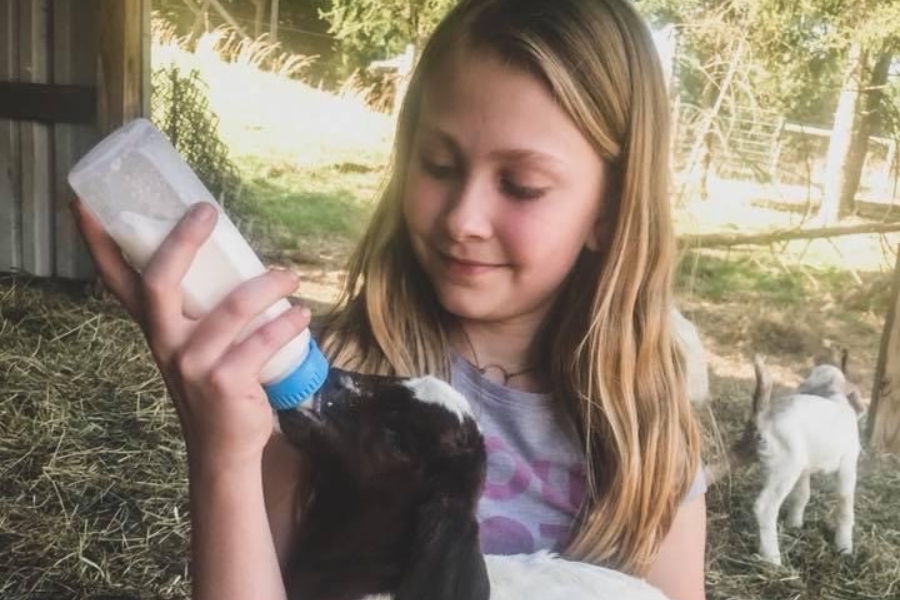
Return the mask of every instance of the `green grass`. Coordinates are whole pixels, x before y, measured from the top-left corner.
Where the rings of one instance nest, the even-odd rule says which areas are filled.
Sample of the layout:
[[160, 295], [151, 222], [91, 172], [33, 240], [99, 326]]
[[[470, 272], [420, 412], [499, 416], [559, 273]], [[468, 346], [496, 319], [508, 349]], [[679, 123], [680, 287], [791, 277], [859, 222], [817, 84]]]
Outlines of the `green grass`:
[[847, 270], [828, 265], [818, 265], [783, 261], [767, 248], [754, 248], [749, 250], [728, 252], [718, 251], [687, 251], [682, 253], [676, 273], [676, 288], [679, 294], [692, 295], [709, 302], [718, 303], [739, 299], [749, 301], [755, 298], [777, 307], [799, 307], [809, 303], [810, 298], [819, 298], [818, 309], [834, 304], [846, 309], [883, 316], [889, 310], [891, 273], [882, 272], [858, 272], [859, 281]]
[[351, 244], [358, 239], [370, 216], [381, 180], [381, 171], [372, 168], [341, 165], [329, 165], [314, 167], [300, 167], [285, 163], [274, 163], [256, 158], [246, 157], [238, 161], [245, 187], [242, 193], [247, 199], [241, 203], [240, 216], [265, 233], [269, 246], [279, 250], [296, 248], [305, 236], [328, 237], [335, 241]]

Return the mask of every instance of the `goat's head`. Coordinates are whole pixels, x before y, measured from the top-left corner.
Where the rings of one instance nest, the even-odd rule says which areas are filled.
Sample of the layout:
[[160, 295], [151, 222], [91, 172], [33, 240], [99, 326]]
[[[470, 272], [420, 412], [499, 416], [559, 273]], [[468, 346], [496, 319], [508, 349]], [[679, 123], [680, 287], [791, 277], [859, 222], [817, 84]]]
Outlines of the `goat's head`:
[[484, 561], [480, 552], [475, 511], [483, 480], [486, 460], [483, 440], [465, 399], [449, 385], [435, 378], [406, 379], [363, 375], [332, 369], [324, 388], [303, 408], [279, 413], [279, 425], [284, 436], [308, 455], [314, 468], [313, 494], [303, 514], [287, 579], [289, 591], [305, 598], [354, 599], [377, 593], [391, 593], [396, 600], [423, 597], [438, 599], [486, 599], [490, 593]]
[[805, 379], [798, 385], [797, 392], [828, 397], [835, 395], [844, 395], [857, 414], [865, 413], [866, 406], [862, 399], [859, 387], [847, 378], [848, 353], [846, 349], [841, 352], [840, 365], [823, 362], [815, 365]]

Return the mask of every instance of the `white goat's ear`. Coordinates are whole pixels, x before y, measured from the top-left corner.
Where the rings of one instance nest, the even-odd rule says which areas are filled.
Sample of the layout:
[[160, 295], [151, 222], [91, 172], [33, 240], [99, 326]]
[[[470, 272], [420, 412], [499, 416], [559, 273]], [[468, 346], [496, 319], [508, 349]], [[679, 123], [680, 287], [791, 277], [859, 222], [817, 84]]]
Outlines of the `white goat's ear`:
[[421, 506], [418, 512], [416, 525], [417, 529], [413, 545], [411, 562], [394, 595], [394, 600], [487, 600], [490, 596], [490, 587], [484, 558], [480, 550], [477, 521], [473, 515], [462, 507], [449, 506], [443, 497], [437, 497]]
[[769, 406], [772, 392], [772, 381], [765, 367], [764, 359], [760, 354], [755, 354], [753, 360], [754, 370], [756, 381], [752, 403], [753, 416], [757, 416]]
[[858, 386], [852, 383], [844, 381], [844, 393], [850, 404], [859, 416], [866, 411], [866, 405], [862, 400], [861, 393]]

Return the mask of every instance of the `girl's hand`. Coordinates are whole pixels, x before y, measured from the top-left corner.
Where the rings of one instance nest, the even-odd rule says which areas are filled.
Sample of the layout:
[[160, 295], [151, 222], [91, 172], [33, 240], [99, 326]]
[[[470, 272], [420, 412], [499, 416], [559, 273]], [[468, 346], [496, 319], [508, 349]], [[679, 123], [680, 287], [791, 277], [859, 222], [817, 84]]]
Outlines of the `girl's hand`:
[[272, 411], [258, 379], [258, 372], [279, 349], [309, 325], [310, 313], [306, 307], [293, 307], [236, 344], [236, 336], [252, 318], [297, 288], [296, 275], [285, 271], [272, 271], [243, 283], [207, 315], [197, 321], [183, 315], [180, 284], [199, 248], [212, 232], [217, 215], [213, 207], [200, 203], [189, 211], [166, 238], [141, 275], [127, 264], [115, 243], [78, 199], [71, 204], [76, 223], [87, 244], [102, 280], [141, 327], [175, 404], [191, 464], [216, 469], [230, 469], [259, 463], [263, 448], [271, 435], [273, 427]]

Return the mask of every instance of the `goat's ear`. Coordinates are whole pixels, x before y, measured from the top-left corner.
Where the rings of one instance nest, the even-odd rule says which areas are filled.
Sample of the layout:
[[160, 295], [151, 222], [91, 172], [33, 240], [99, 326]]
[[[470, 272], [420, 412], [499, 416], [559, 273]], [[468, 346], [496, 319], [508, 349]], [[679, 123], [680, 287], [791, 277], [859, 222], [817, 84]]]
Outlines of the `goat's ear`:
[[752, 401], [753, 419], [769, 406], [772, 391], [772, 382], [766, 370], [763, 357], [759, 354], [755, 354], [753, 360], [756, 383]]
[[849, 402], [859, 416], [866, 411], [866, 407], [862, 400], [861, 393], [858, 386], [849, 382], [845, 382], [844, 387], [844, 392]]
[[480, 547], [477, 522], [471, 512], [460, 507], [452, 507], [439, 499], [425, 503], [420, 509], [416, 525], [417, 529], [409, 566], [393, 597], [396, 600], [488, 600], [490, 596], [490, 586], [485, 563]]
[[842, 347], [840, 353], [840, 368], [845, 377], [849, 376], [848, 371], [848, 363], [849, 353], [848, 348]]

